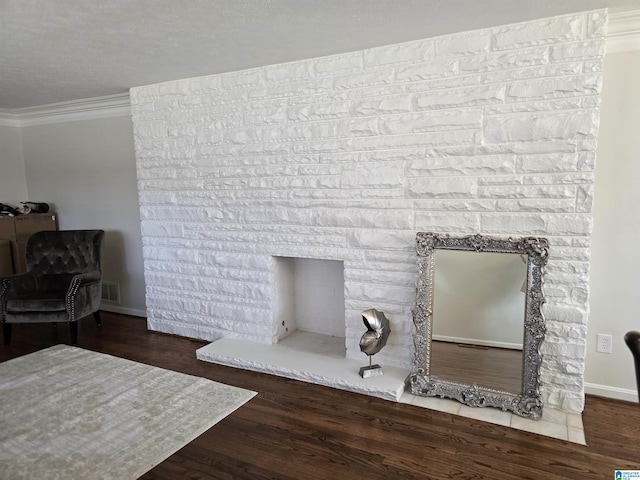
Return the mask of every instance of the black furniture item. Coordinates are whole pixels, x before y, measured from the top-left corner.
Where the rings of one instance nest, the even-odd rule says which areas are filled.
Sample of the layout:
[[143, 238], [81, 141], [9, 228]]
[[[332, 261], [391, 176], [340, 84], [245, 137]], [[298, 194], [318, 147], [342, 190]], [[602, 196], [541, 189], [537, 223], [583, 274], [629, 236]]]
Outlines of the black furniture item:
[[640, 332], [636, 331], [630, 331], [625, 334], [624, 338], [625, 342], [631, 351], [633, 355], [635, 367], [636, 378], [639, 400], [640, 402]]
[[0, 311], [5, 345], [9, 345], [11, 340], [11, 326], [15, 323], [69, 322], [71, 344], [77, 344], [77, 320], [93, 314], [98, 325], [100, 325], [99, 309], [101, 302], [102, 278], [102, 246], [104, 235], [104, 230], [63, 230], [61, 231], [43, 231], [33, 234], [28, 240], [26, 246], [26, 273], [7, 276], [0, 278]]

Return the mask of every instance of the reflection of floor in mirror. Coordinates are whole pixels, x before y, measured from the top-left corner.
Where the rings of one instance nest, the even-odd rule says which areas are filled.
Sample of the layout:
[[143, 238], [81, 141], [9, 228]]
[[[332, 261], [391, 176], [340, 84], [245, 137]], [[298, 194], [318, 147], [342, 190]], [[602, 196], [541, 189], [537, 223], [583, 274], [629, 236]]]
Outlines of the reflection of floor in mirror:
[[455, 380], [467, 383], [471, 383], [516, 393], [521, 393], [522, 365], [522, 351], [501, 348], [472, 346], [440, 341], [433, 341], [431, 357], [431, 375], [451, 380]]

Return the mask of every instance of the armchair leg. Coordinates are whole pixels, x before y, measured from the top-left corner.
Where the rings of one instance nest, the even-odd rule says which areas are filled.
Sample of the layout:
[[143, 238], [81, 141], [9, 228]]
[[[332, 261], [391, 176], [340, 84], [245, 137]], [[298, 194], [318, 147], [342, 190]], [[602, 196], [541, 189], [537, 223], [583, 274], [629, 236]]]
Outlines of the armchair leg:
[[6, 346], [10, 345], [11, 340], [12, 328], [12, 324], [5, 322], [3, 324], [3, 331], [4, 345]]
[[77, 343], [78, 331], [78, 322], [76, 321], [72, 321], [69, 323], [70, 327], [70, 340], [72, 345], [76, 345]]
[[97, 326], [99, 327], [101, 326], [101, 322], [100, 313], [101, 312], [97, 311], [93, 313], [93, 315], [95, 319]]

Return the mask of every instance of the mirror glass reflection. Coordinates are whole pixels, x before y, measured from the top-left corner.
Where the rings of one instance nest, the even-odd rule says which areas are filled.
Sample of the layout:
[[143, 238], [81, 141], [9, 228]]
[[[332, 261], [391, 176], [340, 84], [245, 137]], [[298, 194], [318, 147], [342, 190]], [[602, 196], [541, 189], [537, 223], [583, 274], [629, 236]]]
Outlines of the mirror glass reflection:
[[447, 250], [436, 250], [434, 261], [434, 277], [431, 374], [447, 380], [473, 383], [496, 389], [517, 393], [521, 392], [523, 359], [522, 355], [527, 265], [527, 255]]
[[548, 240], [539, 237], [499, 238], [478, 234], [459, 237], [419, 231], [416, 236], [416, 252], [418, 256], [418, 275], [412, 312], [415, 328], [413, 366], [409, 381], [414, 395], [455, 399], [468, 406], [481, 407], [494, 407], [533, 419], [541, 419], [543, 404], [540, 388], [541, 345], [544, 340], [546, 329], [542, 307], [544, 303], [543, 274], [549, 255]]

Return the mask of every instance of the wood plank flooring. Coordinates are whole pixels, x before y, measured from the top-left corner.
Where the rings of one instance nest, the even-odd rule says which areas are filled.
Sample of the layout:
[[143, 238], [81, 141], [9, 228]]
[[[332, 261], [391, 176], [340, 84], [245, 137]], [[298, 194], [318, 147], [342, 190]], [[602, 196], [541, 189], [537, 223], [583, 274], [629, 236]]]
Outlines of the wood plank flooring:
[[[169, 369], [199, 376], [259, 392], [256, 397], [146, 474], [142, 479], [315, 479], [319, 480], [432, 479], [614, 479], [614, 469], [640, 469], [640, 408], [637, 404], [588, 396], [583, 417], [588, 447], [462, 417], [283, 378], [196, 361], [195, 350], [206, 343], [147, 331], [144, 319], [102, 312], [103, 326], [99, 329], [90, 317], [80, 322], [78, 346]], [[12, 346], [0, 346], [0, 362], [60, 343], [68, 343], [68, 329], [62, 325], [15, 325]]]
[[432, 341], [431, 375], [438, 376], [444, 379], [470, 383], [517, 393], [521, 393], [523, 362], [523, 355], [521, 350], [515, 350], [500, 348], [458, 344], [452, 342]]

